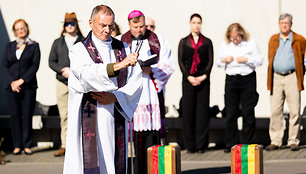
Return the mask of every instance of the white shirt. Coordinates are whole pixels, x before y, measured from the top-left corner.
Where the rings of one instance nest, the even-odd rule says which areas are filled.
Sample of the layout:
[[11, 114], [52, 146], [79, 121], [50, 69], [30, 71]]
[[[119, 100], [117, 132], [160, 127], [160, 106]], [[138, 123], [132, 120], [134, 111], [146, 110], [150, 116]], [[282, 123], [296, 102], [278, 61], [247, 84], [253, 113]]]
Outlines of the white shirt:
[[64, 36], [66, 37], [64, 37], [66, 45], [67, 45], [68, 49], [72, 48], [70, 47], [73, 46], [78, 37], [77, 35], [73, 36], [69, 34], [65, 33]]
[[16, 56], [18, 61], [19, 60], [23, 52], [23, 50], [21, 50], [17, 49], [16, 52]]
[[[227, 42], [222, 43], [217, 60], [217, 65], [220, 67], [225, 67], [226, 74], [229, 75], [247, 75], [253, 72], [254, 71], [256, 66], [258, 66], [262, 65], [263, 59], [263, 57], [255, 41], [250, 39], [249, 41], [242, 41], [240, 44], [236, 45], [232, 42], [228, 44]], [[222, 63], [221, 60], [227, 56], [231, 56], [235, 59], [230, 63]], [[240, 56], [248, 58], [248, 61], [245, 63], [237, 63], [235, 58], [240, 57]]]
[[[305, 55], [304, 61], [304, 65], [306, 68], [306, 57]], [[306, 51], [305, 52], [306, 54]]]

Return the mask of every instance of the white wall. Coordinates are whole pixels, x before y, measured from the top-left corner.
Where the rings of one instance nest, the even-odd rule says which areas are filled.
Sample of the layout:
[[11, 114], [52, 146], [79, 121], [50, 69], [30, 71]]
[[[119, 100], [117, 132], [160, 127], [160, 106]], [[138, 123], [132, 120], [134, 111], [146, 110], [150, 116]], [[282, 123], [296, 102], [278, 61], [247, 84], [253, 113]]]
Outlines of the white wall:
[[[61, 31], [65, 12], [75, 11], [80, 21], [80, 27], [85, 37], [90, 29], [88, 25], [88, 21], [92, 8], [99, 4], [106, 4], [112, 7], [116, 15], [116, 21], [124, 32], [128, 31], [127, 16], [129, 12], [135, 9], [141, 10], [146, 16], [154, 18], [157, 26], [156, 32], [160, 33], [166, 37], [172, 47], [173, 57], [177, 63], [177, 49], [179, 40], [189, 34], [189, 18], [192, 13], [198, 13], [202, 15], [203, 20], [202, 33], [211, 39], [214, 45], [215, 59], [217, 58], [219, 47], [224, 38], [225, 32], [230, 23], [237, 22], [241, 23], [250, 34], [251, 38], [255, 39], [265, 59], [263, 66], [257, 68], [257, 87], [260, 95], [260, 99], [256, 109], [256, 117], [269, 116], [270, 112], [269, 93], [266, 88], [267, 60], [267, 52], [268, 42], [271, 35], [278, 32], [278, 17], [280, 12], [290, 12], [293, 16], [293, 30], [306, 37], [306, 14], [304, 8], [306, 5], [306, 1], [300, 0], [256, 0], [258, 1], [246, 0], [179, 0], [172, 1], [158, 0], [153, 1], [145, 0], [127, 0], [123, 1], [117, 0], [101, 1], [93, 0], [89, 1], [81, 0], [54, 0], [50, 1], [42, 0], [0, 0], [0, 7], [11, 40], [15, 40], [11, 28], [14, 21], [18, 18], [23, 18], [29, 23], [31, 31], [30, 37], [40, 43], [41, 51], [41, 63], [38, 75], [39, 86], [37, 100], [42, 103], [48, 105], [56, 104], [55, 89], [55, 74], [48, 66], [48, 58], [51, 46], [54, 39], [58, 38]], [[224, 85], [225, 75], [224, 70], [214, 65], [211, 74], [211, 100], [210, 105], [218, 105], [222, 109], [224, 105], [223, 94], [224, 96]], [[181, 96], [181, 73], [177, 64], [177, 69], [167, 84], [166, 99], [166, 105], [170, 108], [169, 116], [174, 116], [177, 114], [171, 105], [178, 107], [179, 100]], [[306, 105], [305, 92], [302, 92], [302, 108]]]

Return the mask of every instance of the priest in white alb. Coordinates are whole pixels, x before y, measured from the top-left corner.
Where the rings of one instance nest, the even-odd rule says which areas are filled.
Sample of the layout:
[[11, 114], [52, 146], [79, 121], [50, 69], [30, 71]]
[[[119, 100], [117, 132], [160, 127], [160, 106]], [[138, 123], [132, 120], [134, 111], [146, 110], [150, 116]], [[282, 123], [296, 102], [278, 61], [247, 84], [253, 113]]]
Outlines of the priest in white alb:
[[115, 16], [111, 8], [104, 5], [99, 5], [94, 8], [92, 12], [89, 24], [92, 29], [84, 40], [74, 45], [70, 50], [69, 54], [71, 70], [68, 83], [69, 89], [67, 142], [63, 174], [125, 174], [127, 171], [127, 134], [126, 124], [127, 120], [131, 120], [139, 100], [142, 90], [141, 69], [137, 62], [138, 53], [130, 53], [128, 45], [116, 39], [111, 37]]

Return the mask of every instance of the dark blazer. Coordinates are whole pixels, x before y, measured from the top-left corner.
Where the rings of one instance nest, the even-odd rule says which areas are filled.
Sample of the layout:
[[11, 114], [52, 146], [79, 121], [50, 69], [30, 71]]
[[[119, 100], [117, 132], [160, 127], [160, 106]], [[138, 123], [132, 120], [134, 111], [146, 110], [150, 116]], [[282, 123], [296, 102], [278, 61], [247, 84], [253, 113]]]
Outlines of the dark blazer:
[[[190, 72], [193, 60], [194, 51], [188, 34], [188, 36], [182, 39], [181, 40], [179, 44], [178, 53], [178, 62], [181, 70], [183, 74], [183, 79], [187, 81], [187, 78], [190, 74]], [[197, 68], [197, 72], [191, 76], [200, 76], [204, 74], [206, 74], [208, 79], [209, 78], [211, 70], [213, 63], [213, 45], [210, 39], [204, 36], [203, 45], [199, 48], [198, 52], [200, 59], [200, 63]]]
[[14, 81], [20, 79], [20, 78], [24, 80], [24, 84], [20, 86], [22, 87], [20, 88], [32, 88], [36, 89], [37, 87], [37, 82], [36, 73], [38, 70], [40, 62], [40, 51], [39, 44], [36, 42], [32, 41], [32, 43], [27, 43], [25, 48], [19, 60], [17, 60], [16, 53], [16, 41], [14, 41], [7, 44], [6, 47], [4, 54], [3, 61], [3, 67], [4, 75], [6, 80], [5, 87], [6, 88], [11, 89], [10, 84]]
[[[62, 75], [61, 69], [65, 67], [70, 67], [69, 52], [68, 48], [65, 41], [64, 36], [59, 37], [61, 38], [56, 39], [53, 43], [50, 53], [49, 58], [49, 67], [56, 72], [56, 78], [67, 85], [69, 80], [64, 77]], [[76, 43], [80, 41], [84, 38], [82, 35], [78, 35], [78, 37], [76, 41], [74, 42]]]

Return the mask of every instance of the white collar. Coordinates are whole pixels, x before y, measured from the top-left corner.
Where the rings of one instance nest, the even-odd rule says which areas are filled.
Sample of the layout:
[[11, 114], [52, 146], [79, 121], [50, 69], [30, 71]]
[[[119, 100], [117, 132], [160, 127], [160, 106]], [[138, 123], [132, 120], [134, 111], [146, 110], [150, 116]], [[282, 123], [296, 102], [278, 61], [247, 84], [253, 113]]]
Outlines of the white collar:
[[112, 37], [110, 37], [110, 40], [106, 41], [102, 41], [99, 39], [92, 33], [92, 39], [93, 41], [96, 45], [97, 47], [97, 45], [105, 47], [110, 47], [112, 42]]
[[246, 43], [246, 41], [245, 40], [241, 41], [238, 45], [235, 45], [231, 40], [230, 44], [231, 46], [240, 47], [245, 45]]

